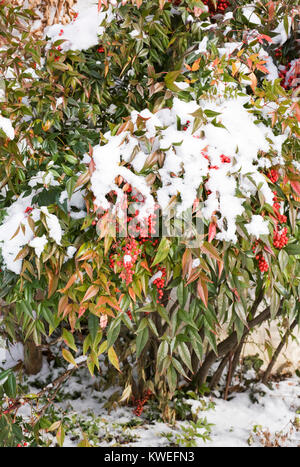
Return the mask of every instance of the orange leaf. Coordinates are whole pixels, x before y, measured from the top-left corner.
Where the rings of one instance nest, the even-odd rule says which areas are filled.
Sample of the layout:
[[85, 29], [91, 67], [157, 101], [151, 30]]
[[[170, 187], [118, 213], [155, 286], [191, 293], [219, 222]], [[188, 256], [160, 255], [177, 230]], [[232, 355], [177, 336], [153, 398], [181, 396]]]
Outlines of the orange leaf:
[[257, 85], [257, 79], [254, 73], [252, 71], [249, 76], [251, 80], [251, 87], [253, 91], [254, 93]]
[[59, 277], [58, 275], [54, 275], [54, 274], [50, 269], [46, 268], [46, 272], [48, 277], [48, 294], [47, 298], [49, 299], [55, 292], [56, 291]]
[[95, 285], [91, 285], [87, 290], [81, 302], [82, 303], [89, 300], [96, 295], [99, 291], [99, 287]]
[[195, 270], [190, 274], [186, 283], [187, 285], [196, 280], [200, 275], [200, 270], [196, 270], [198, 269]]
[[233, 62], [232, 65], [232, 75], [235, 76], [235, 75], [238, 71], [240, 67], [240, 63], [238, 60], [237, 62]]
[[63, 295], [59, 301], [58, 308], [58, 314], [59, 316], [62, 312], [63, 314], [64, 309], [67, 307], [68, 303], [68, 298], [65, 294], [64, 297]]
[[85, 264], [84, 262], [83, 267], [88, 275], [91, 281], [93, 281], [93, 270], [90, 264], [86, 263]]
[[192, 67], [190, 66], [186, 63], [183, 65], [190, 71], [192, 71]]
[[136, 296], [132, 288], [130, 286], [128, 289], [129, 294], [133, 301], [136, 301]]
[[220, 279], [223, 269], [224, 265], [223, 261], [218, 261], [217, 264], [218, 264], [219, 272], [219, 279]]
[[151, 273], [151, 271], [146, 260], [144, 260], [141, 262], [141, 266], [149, 272]]
[[73, 284], [75, 281], [77, 277], [77, 275], [75, 272], [70, 278], [65, 287], [65, 288], [60, 290], [61, 293], [65, 293]]
[[268, 2], [268, 20], [269, 22], [272, 21], [272, 20], [274, 16], [275, 10], [275, 6], [273, 1], [269, 1], [271, 2]]
[[298, 103], [296, 101], [292, 106], [291, 108], [295, 111], [296, 119], [297, 117], [298, 122], [300, 122], [300, 107]]
[[182, 257], [182, 273], [183, 277], [189, 273], [190, 273], [192, 264], [192, 254], [190, 249], [188, 248], [187, 248], [184, 253]]
[[200, 64], [201, 58], [199, 58], [193, 63], [192, 68], [191, 72], [192, 71], [198, 71], [200, 67]]
[[208, 291], [206, 283], [200, 279], [197, 284], [197, 289], [198, 295], [201, 299], [207, 308], [208, 300]]

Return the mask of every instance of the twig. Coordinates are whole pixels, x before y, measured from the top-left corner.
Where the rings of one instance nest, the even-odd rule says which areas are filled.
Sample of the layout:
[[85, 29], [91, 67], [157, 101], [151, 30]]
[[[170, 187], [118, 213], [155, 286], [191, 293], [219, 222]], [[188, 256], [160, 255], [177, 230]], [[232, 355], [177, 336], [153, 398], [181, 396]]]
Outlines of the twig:
[[270, 362], [267, 368], [264, 373], [262, 380], [262, 383], [266, 385], [269, 378], [272, 370], [277, 359], [280, 353], [288, 339], [289, 336], [292, 331], [296, 326], [298, 323], [298, 318], [296, 318], [292, 323], [291, 325], [284, 335], [280, 343], [276, 349]]

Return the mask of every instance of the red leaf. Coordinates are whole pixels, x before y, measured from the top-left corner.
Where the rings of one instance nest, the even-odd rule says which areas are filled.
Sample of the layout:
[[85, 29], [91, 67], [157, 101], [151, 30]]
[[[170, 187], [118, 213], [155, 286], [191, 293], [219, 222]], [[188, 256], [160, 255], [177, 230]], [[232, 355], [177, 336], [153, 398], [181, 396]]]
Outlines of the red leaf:
[[204, 303], [207, 308], [208, 300], [208, 291], [206, 283], [200, 279], [197, 284], [197, 289], [198, 295]]
[[292, 187], [295, 192], [299, 195], [300, 195], [300, 182], [296, 181], [290, 181]]
[[209, 244], [214, 238], [216, 234], [216, 224], [212, 222], [211, 222], [209, 226], [208, 240]]
[[262, 39], [263, 41], [263, 39], [270, 43], [274, 42], [273, 41], [270, 36], [263, 34], [261, 34], [257, 36], [258, 39], [260, 43], [263, 43]]
[[219, 279], [220, 279], [224, 266], [224, 262], [222, 261], [218, 261], [217, 264], [218, 264], [219, 272]]
[[99, 287], [94, 285], [91, 285], [87, 290], [82, 300], [82, 303], [89, 300], [97, 294], [99, 290]]

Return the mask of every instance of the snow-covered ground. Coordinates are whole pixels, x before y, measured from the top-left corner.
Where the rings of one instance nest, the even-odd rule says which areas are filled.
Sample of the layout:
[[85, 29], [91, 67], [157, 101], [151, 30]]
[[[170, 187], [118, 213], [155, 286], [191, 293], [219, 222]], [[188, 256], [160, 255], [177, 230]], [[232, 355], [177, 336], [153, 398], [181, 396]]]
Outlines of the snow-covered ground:
[[[267, 445], [300, 446], [300, 378], [296, 375], [271, 384], [272, 388], [255, 382], [255, 373], [253, 369], [248, 370], [240, 380], [236, 380], [232, 382], [237, 391], [229, 394], [228, 400], [224, 400], [217, 390], [213, 395], [204, 397], [191, 393], [179, 393], [174, 402], [185, 421], [177, 421], [174, 426], [161, 421], [155, 402], [150, 399], [140, 418], [134, 414], [134, 405], [119, 402], [122, 393], [121, 389], [108, 383], [105, 376], [91, 377], [87, 369], [83, 367], [78, 369], [59, 391], [55, 403], [55, 417], [62, 420], [66, 435], [64, 446], [77, 446], [85, 433], [90, 444], [97, 446], [118, 446], [143, 447], [184, 446], [194, 439], [196, 446], [221, 446], [242, 447]], [[41, 372], [27, 381], [29, 393], [39, 392], [40, 388], [47, 385], [65, 371], [63, 368], [54, 368], [53, 361], [49, 364], [44, 360]], [[21, 344], [14, 347], [8, 356], [4, 368], [11, 367], [23, 358]], [[206, 432], [200, 422], [205, 419], [204, 426], [210, 423], [210, 440], [205, 442], [196, 435]], [[29, 405], [24, 405], [17, 413], [26, 417], [30, 415]], [[44, 438], [56, 443], [55, 434], [45, 433]], [[199, 427], [193, 430], [191, 425], [193, 421], [200, 423]], [[106, 373], [104, 362], [101, 362], [104, 376]]]

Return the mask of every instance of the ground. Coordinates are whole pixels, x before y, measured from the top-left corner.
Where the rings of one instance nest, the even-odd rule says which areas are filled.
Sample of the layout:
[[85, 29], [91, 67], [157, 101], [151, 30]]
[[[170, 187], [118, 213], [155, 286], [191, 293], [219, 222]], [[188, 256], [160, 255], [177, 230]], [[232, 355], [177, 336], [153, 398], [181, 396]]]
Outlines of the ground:
[[[155, 401], [150, 399], [140, 417], [134, 414], [135, 405], [119, 402], [122, 392], [119, 387], [110, 385], [105, 378], [105, 365], [102, 361], [103, 376], [91, 377], [85, 367], [78, 368], [66, 382], [62, 385], [55, 398], [55, 408], [51, 405], [47, 412], [47, 417], [52, 424], [57, 421], [62, 421], [65, 433], [64, 446], [76, 446], [85, 439], [93, 446], [109, 447], [120, 446], [127, 447], [198, 446], [212, 447], [217, 446], [244, 447], [249, 446], [286, 446], [295, 447], [300, 445], [300, 387], [298, 375], [273, 379], [269, 387], [256, 382], [256, 371], [246, 366], [233, 383], [233, 390], [226, 401], [222, 397], [222, 383], [219, 390], [208, 396], [200, 395], [180, 390], [174, 400], [179, 420], [173, 425], [165, 423], [161, 420]], [[37, 393], [67, 370], [53, 360], [49, 363], [45, 359], [40, 373], [36, 376], [26, 377], [23, 387], [26, 393]], [[19, 344], [12, 349], [11, 353], [4, 366], [10, 367], [22, 359], [22, 346]], [[45, 444], [56, 445], [56, 431], [50, 432], [45, 430], [41, 435]], [[32, 414], [29, 405], [25, 404], [17, 413], [29, 420]]]

